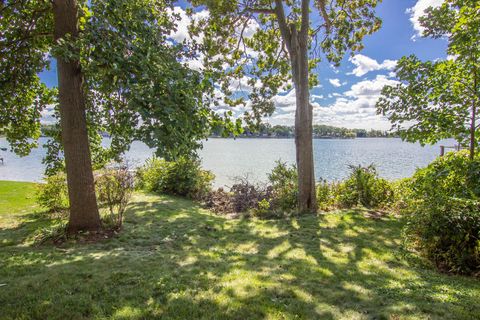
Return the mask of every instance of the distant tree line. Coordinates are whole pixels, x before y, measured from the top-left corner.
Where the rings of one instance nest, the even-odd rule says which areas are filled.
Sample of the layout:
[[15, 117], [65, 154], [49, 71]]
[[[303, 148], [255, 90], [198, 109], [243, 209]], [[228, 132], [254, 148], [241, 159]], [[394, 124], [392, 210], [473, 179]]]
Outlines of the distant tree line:
[[[326, 125], [313, 125], [313, 138], [322, 139], [320, 138], [331, 139], [335, 138], [342, 139], [365, 138], [376, 137], [398, 137], [397, 134], [387, 131], [382, 130], [350, 129]], [[259, 137], [278, 138], [294, 138], [294, 126], [278, 125], [273, 125], [266, 123], [262, 123], [256, 128], [243, 127], [243, 133], [239, 134], [238, 137], [245, 138], [255, 138]], [[54, 125], [48, 125], [45, 124], [41, 126], [42, 136], [51, 136], [59, 128]], [[212, 130], [211, 137], [226, 137], [223, 134], [223, 128], [219, 127]]]
[[[380, 130], [352, 129], [318, 124], [313, 126], [313, 138], [318, 138], [331, 139], [333, 138], [346, 139], [376, 137], [394, 137], [398, 135], [387, 131]], [[273, 125], [266, 123], [262, 123], [256, 128], [244, 127], [243, 133], [238, 136], [242, 138], [255, 138], [259, 137], [276, 138], [294, 138], [294, 126], [278, 125]], [[224, 135], [221, 127], [212, 129], [211, 137], [224, 137]]]

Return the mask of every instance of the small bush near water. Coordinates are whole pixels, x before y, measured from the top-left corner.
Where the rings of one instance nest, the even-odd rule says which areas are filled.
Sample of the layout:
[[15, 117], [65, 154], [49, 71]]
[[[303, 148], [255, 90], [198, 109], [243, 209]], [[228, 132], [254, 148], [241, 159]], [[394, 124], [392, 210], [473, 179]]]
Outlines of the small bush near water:
[[[206, 202], [207, 207], [218, 213], [248, 212], [254, 216], [265, 218], [289, 216], [296, 213], [298, 192], [297, 171], [295, 165], [289, 166], [283, 162], [278, 162], [268, 177], [270, 183], [266, 186], [250, 184], [247, 179], [241, 179], [240, 183], [235, 184], [228, 192], [223, 189], [211, 192]], [[352, 171], [348, 179], [342, 182], [329, 182], [321, 179], [317, 184], [317, 203], [320, 210], [328, 211], [337, 208], [351, 208], [357, 206], [363, 206], [368, 208], [389, 207], [394, 199], [394, 191], [392, 185], [389, 181], [378, 177], [375, 169], [372, 165], [367, 167], [351, 166]]]
[[278, 161], [277, 160], [276, 165], [268, 176], [269, 181], [272, 187], [271, 210], [277, 211], [277, 215], [288, 215], [297, 210], [298, 182], [298, 175], [296, 166], [292, 165], [289, 166], [285, 163]]
[[350, 208], [358, 206], [362, 206], [368, 208], [381, 208], [390, 206], [393, 202], [394, 198], [394, 191], [391, 182], [379, 177], [374, 166], [372, 165], [366, 167], [360, 166], [350, 166], [351, 172], [349, 176], [346, 180], [339, 182], [329, 182], [325, 180], [320, 180], [317, 184], [317, 199], [318, 209], [326, 211], [337, 208]]
[[[98, 203], [100, 207], [108, 208], [108, 215], [103, 218], [104, 222], [114, 228], [120, 228], [122, 224], [124, 212], [132, 194], [133, 188], [134, 177], [127, 162], [120, 163], [111, 165], [104, 169], [95, 172], [95, 186]], [[51, 213], [64, 213], [68, 212], [69, 202], [66, 175], [63, 173], [59, 173], [45, 178], [45, 184], [39, 185], [37, 193], [37, 200], [40, 205], [45, 208]]]
[[408, 245], [417, 249], [420, 253], [431, 261], [441, 270], [455, 273], [480, 275], [480, 156], [471, 161], [466, 152], [452, 152], [434, 161], [425, 168], [417, 170], [413, 177], [403, 183], [408, 186], [409, 192], [404, 196], [402, 212], [407, 220], [405, 231], [405, 237]]
[[37, 201], [42, 207], [46, 208], [49, 212], [54, 213], [60, 213], [66, 211], [69, 207], [68, 190], [66, 180], [66, 175], [63, 173], [59, 173], [45, 178], [45, 184], [39, 185], [37, 192]]
[[237, 178], [236, 183], [231, 187], [229, 191], [225, 191], [222, 187], [217, 190], [210, 192], [204, 203], [206, 207], [217, 213], [227, 214], [234, 213], [250, 213], [254, 214], [258, 208], [260, 203], [269, 202], [272, 192], [272, 188], [249, 182], [247, 178]]
[[350, 208], [359, 205], [369, 208], [376, 208], [385, 206], [393, 201], [393, 191], [389, 182], [385, 179], [379, 178], [375, 167], [372, 165], [365, 167], [359, 166], [349, 166], [351, 170], [350, 176], [341, 184], [337, 190], [338, 194], [338, 201], [341, 207]]
[[295, 166], [288, 166], [284, 163], [278, 161], [277, 164], [269, 175], [269, 184], [263, 185], [250, 183], [247, 178], [238, 178], [236, 183], [232, 186], [228, 192], [222, 188], [210, 193], [204, 204], [213, 211], [219, 213], [227, 214], [232, 213], [246, 213], [259, 218], [280, 218], [291, 214], [296, 208], [296, 199], [298, 191], [297, 182], [297, 175]]
[[197, 200], [204, 199], [211, 190], [212, 183], [214, 179], [214, 175], [209, 171], [201, 169], [200, 161], [196, 159], [190, 159], [182, 157], [175, 161], [167, 161], [163, 159], [155, 158], [149, 159], [144, 166], [138, 169], [137, 173], [138, 183], [138, 187], [147, 191], [165, 194], [182, 196]]
[[335, 182], [329, 182], [326, 180], [322, 179], [317, 183], [316, 187], [317, 205], [319, 210], [328, 211], [334, 209], [338, 207], [338, 200], [337, 198], [339, 194], [339, 190], [341, 183]]
[[96, 192], [99, 205], [109, 209], [109, 214], [105, 220], [106, 223], [117, 228], [121, 228], [123, 221], [123, 216], [134, 189], [134, 177], [128, 164], [126, 163], [121, 163], [109, 167], [97, 173], [95, 178]]
[[452, 198], [447, 201], [439, 200], [436, 204], [425, 201], [418, 203], [414, 212], [408, 216], [407, 223], [404, 231], [406, 238], [408, 244], [419, 250], [422, 254], [436, 265], [441, 271], [465, 274], [471, 274], [480, 276], [480, 201], [466, 199]]

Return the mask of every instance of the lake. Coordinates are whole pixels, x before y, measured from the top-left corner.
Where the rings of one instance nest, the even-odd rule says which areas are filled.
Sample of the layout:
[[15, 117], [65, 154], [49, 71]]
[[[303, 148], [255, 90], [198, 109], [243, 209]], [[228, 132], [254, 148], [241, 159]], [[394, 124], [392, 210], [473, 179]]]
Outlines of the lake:
[[[381, 177], [389, 179], [395, 179], [411, 176], [417, 167], [424, 167], [439, 155], [439, 144], [454, 145], [454, 140], [443, 141], [436, 145], [420, 146], [420, 144], [404, 142], [397, 138], [359, 138], [346, 140], [338, 139], [314, 139], [315, 174], [317, 179], [337, 180], [345, 178], [349, 172], [348, 165], [364, 165], [375, 164]], [[274, 167], [276, 159], [289, 163], [295, 163], [295, 145], [293, 139], [223, 139], [213, 138], [204, 142], [204, 147], [199, 153], [202, 160], [203, 167], [212, 171], [216, 176], [215, 186], [231, 185], [235, 177], [248, 175], [250, 179], [260, 182], [267, 180], [267, 173]], [[46, 151], [41, 147], [32, 151], [29, 156], [21, 158], [10, 152], [0, 152], [0, 157], [4, 157], [4, 165], [0, 165], [0, 180], [41, 181], [44, 169], [41, 161]], [[152, 150], [142, 143], [135, 142], [125, 156], [139, 165], [152, 155]], [[9, 146], [4, 138], [0, 138], [0, 148]], [[47, 138], [41, 138], [40, 144], [44, 144]]]

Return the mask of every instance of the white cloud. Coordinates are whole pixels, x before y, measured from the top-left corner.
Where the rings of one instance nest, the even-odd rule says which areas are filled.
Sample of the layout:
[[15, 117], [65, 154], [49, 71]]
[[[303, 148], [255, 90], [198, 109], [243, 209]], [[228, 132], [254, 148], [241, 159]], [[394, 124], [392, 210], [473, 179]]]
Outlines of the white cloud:
[[439, 7], [445, 0], [418, 0], [415, 5], [407, 10], [407, 12], [410, 16], [410, 20], [416, 33], [411, 39], [415, 39], [417, 36], [421, 36], [424, 30], [424, 29], [420, 24], [419, 18], [424, 15], [425, 10], [430, 7]]
[[[243, 35], [245, 38], [249, 38], [253, 36], [255, 33], [260, 27], [260, 26], [256, 20], [252, 19], [250, 20], [249, 20], [247, 25], [245, 29], [243, 31]], [[240, 28], [239, 30], [238, 28], [237, 33], [240, 34], [241, 32]]]
[[189, 68], [196, 71], [201, 71], [203, 68], [203, 64], [200, 57], [197, 59], [190, 59], [186, 61], [186, 64], [188, 67]]
[[[374, 79], [360, 81], [354, 84], [346, 91], [342, 94], [338, 93], [333, 94], [329, 97], [336, 99], [330, 105], [320, 105], [320, 100], [323, 96], [311, 94], [314, 117], [314, 123], [318, 123], [344, 127], [351, 128], [377, 129], [386, 130], [390, 128], [390, 123], [384, 118], [376, 113], [376, 109], [375, 105], [380, 95], [382, 88], [386, 85], [394, 85], [399, 83], [385, 75], [378, 75]], [[277, 95], [274, 99], [276, 110], [273, 116], [268, 120], [273, 124], [280, 124], [293, 125], [294, 121], [296, 104], [294, 89], [283, 95]]]
[[40, 124], [49, 125], [54, 124], [58, 122], [58, 119], [54, 117], [55, 112], [54, 108], [56, 107], [52, 104], [53, 105], [46, 105], [44, 109], [41, 112]]
[[455, 61], [458, 57], [457, 55], [447, 55], [447, 58], [445, 59]]
[[343, 126], [351, 128], [365, 128], [388, 129], [390, 126], [389, 122], [376, 114], [375, 104], [379, 98], [382, 88], [386, 85], [393, 85], [399, 82], [388, 78], [386, 75], [379, 75], [374, 79], [361, 81], [351, 86], [350, 90], [346, 91], [343, 96], [337, 98], [333, 104], [325, 107], [321, 107], [314, 109], [314, 121], [339, 126]]
[[313, 100], [319, 99], [320, 100], [324, 98], [324, 96], [322, 95], [318, 95], [312, 94], [311, 97], [312, 101]]
[[382, 69], [387, 70], [391, 70], [395, 68], [397, 61], [395, 60], [391, 60], [387, 59], [380, 63], [373, 59], [364, 55], [360, 54], [356, 54], [355, 56], [349, 58], [349, 61], [353, 63], [357, 67], [349, 74], [353, 74], [359, 77], [362, 76], [371, 71], [382, 70]]
[[[229, 90], [233, 92], [244, 92], [248, 93], [252, 91], [253, 87], [251, 86], [249, 82], [252, 81], [252, 78], [245, 76], [241, 77], [243, 78], [237, 79], [233, 79], [230, 81]], [[259, 88], [261, 85], [261, 81], [257, 79], [255, 82], [254, 87]]]
[[295, 90], [291, 89], [287, 94], [283, 95], [277, 95], [273, 98], [273, 102], [277, 110], [279, 109], [282, 110], [286, 110], [291, 109], [292, 106], [296, 107], [296, 97]]
[[367, 80], [361, 81], [351, 86], [349, 91], [345, 92], [345, 96], [350, 97], [356, 98], [365, 97], [372, 99], [372, 98], [376, 100], [380, 94], [382, 89], [386, 85], [394, 85], [399, 82], [388, 78], [384, 75], [378, 75], [375, 79], [371, 80]]
[[341, 84], [339, 79], [329, 79], [330, 84], [331, 84], [335, 87], [339, 87], [343, 84]]
[[[209, 12], [206, 10], [199, 11], [194, 13], [191, 17], [187, 15], [187, 13], [180, 7], [177, 6], [172, 9], [166, 9], [179, 16], [179, 20], [176, 21], [176, 30], [171, 32], [170, 38], [178, 42], [182, 42], [185, 40], [190, 40], [190, 36], [188, 30], [189, 25], [194, 21], [199, 21], [199, 20], [208, 18]], [[198, 38], [201, 39], [201, 36]]]

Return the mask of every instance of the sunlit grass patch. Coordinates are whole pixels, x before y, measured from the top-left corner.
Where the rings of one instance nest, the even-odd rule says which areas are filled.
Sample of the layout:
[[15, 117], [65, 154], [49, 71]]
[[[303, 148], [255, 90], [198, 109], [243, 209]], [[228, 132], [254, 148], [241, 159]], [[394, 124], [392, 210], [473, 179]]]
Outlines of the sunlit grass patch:
[[[326, 319], [477, 319], [480, 314], [480, 282], [476, 279], [442, 274], [406, 258], [400, 247], [401, 222], [391, 216], [373, 220], [360, 211], [342, 211], [316, 216], [305, 216], [283, 220], [234, 220], [217, 216], [185, 199], [136, 193], [127, 211], [123, 231], [115, 237], [92, 244], [66, 243], [59, 247], [31, 245], [27, 240], [35, 228], [54, 223], [30, 203], [20, 203], [8, 212], [3, 212], [0, 222], [0, 283], [1, 319], [77, 319], [84, 318], [107, 319]], [[27, 213], [17, 214], [26, 208], [33, 208]], [[16, 224], [5, 223], [6, 219], [14, 220]]]

